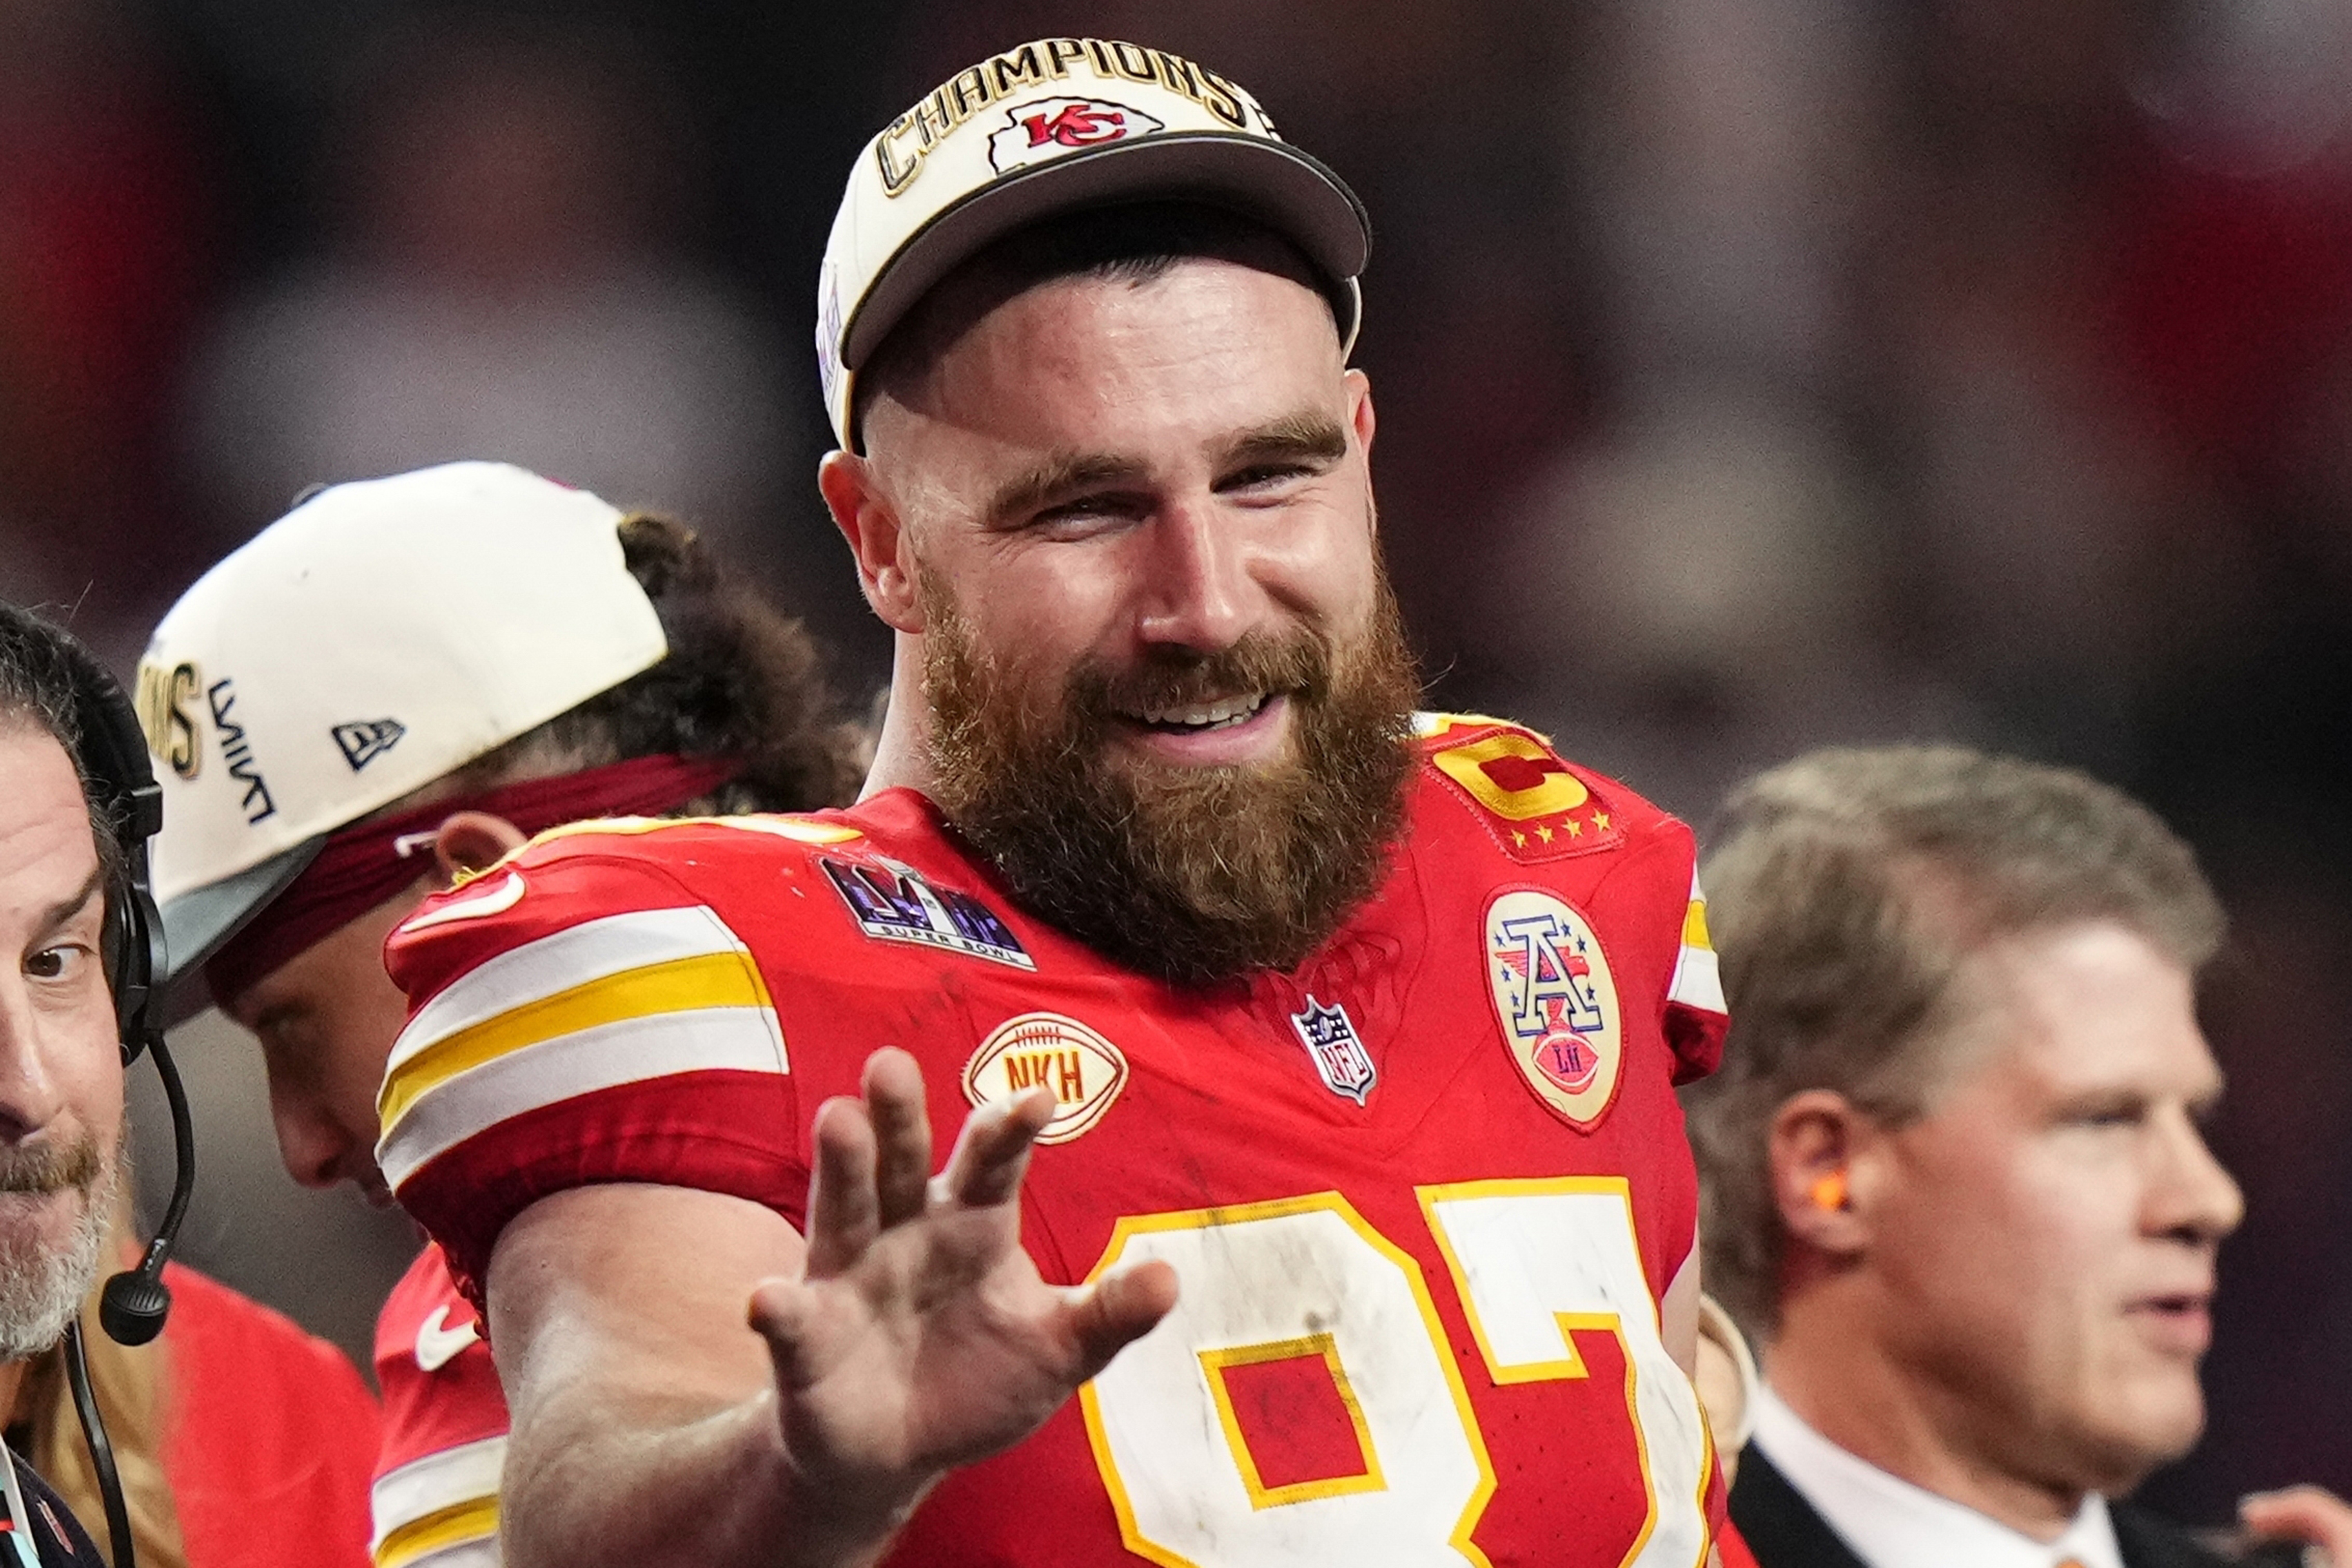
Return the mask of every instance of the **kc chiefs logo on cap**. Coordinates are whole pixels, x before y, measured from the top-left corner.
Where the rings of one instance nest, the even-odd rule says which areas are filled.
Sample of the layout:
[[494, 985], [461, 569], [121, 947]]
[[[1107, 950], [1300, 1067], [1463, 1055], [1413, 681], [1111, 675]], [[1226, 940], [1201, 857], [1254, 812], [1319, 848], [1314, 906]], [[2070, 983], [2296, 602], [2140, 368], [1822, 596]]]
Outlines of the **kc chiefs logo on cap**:
[[1129, 106], [1096, 99], [1055, 97], [1013, 107], [1006, 111], [1007, 124], [990, 136], [990, 162], [998, 173], [1006, 173], [1076, 150], [1162, 130], [1165, 122]]
[[1537, 734], [1504, 721], [1475, 716], [1436, 715], [1417, 717], [1420, 734], [1437, 742], [1426, 755], [1440, 775], [1478, 810], [1497, 844], [1517, 861], [1532, 863], [1614, 846], [1622, 838], [1611, 805]]
[[1553, 1113], [1580, 1131], [1589, 1131], [1609, 1109], [1618, 1082], [1622, 1053], [1622, 1014], [1613, 975], [1597, 933], [1584, 915], [1563, 900], [1541, 889], [1519, 888], [1500, 892], [1489, 902], [1485, 925], [1485, 953], [1492, 999], [1506, 1044], [1528, 1086]]

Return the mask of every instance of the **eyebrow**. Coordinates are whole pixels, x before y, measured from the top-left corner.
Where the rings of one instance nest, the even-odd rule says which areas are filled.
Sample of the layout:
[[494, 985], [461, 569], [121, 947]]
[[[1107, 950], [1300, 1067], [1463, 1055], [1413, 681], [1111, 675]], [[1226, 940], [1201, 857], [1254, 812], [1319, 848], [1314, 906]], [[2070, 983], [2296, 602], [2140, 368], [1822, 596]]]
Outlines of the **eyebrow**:
[[1028, 511], [1058, 496], [1087, 488], [1137, 480], [1146, 472], [1144, 465], [1135, 460], [1104, 454], [1070, 454], [1053, 456], [1000, 487], [990, 500], [984, 515], [992, 519], [1007, 518]]
[[90, 901], [101, 889], [106, 879], [106, 868], [102, 863], [94, 867], [83, 884], [72, 894], [45, 911], [36, 929], [36, 937], [41, 937], [55, 934], [86, 908]]
[[[997, 520], [1013, 517], [1039, 507], [1058, 497], [1094, 488], [1132, 483], [1145, 477], [1147, 465], [1137, 460], [1108, 454], [1069, 454], [1054, 455], [1000, 487], [991, 498], [984, 516]], [[1223, 450], [1218, 467], [1229, 469], [1286, 460], [1335, 463], [1348, 452], [1348, 434], [1338, 422], [1318, 413], [1285, 415], [1241, 434]]]
[[1299, 413], [1282, 417], [1244, 434], [1226, 450], [1224, 465], [1230, 467], [1283, 460], [1311, 460], [1331, 464], [1345, 456], [1348, 449], [1347, 434], [1336, 420], [1321, 413]]

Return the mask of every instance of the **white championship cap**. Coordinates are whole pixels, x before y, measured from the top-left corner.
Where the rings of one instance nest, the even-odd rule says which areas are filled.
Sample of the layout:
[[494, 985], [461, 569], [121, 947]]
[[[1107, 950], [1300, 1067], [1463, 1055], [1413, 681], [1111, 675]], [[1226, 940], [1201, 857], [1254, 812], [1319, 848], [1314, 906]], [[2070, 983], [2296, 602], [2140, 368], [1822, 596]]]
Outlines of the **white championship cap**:
[[819, 283], [816, 347], [824, 394], [836, 439], [852, 448], [853, 375], [919, 298], [967, 257], [1018, 227], [1056, 212], [1143, 200], [1191, 200], [1234, 210], [1287, 236], [1339, 287], [1342, 343], [1351, 348], [1361, 309], [1356, 282], [1370, 252], [1369, 225], [1360, 202], [1328, 166], [1283, 141], [1258, 101], [1226, 78], [1171, 54], [1123, 42], [1063, 37], [1025, 43], [960, 72], [871, 139], [854, 167], [828, 241]]
[[191, 972], [306, 867], [329, 835], [661, 662], [668, 646], [651, 601], [625, 565], [617, 509], [595, 497], [500, 463], [464, 462], [322, 489], [207, 571], [164, 616], [139, 665], [136, 700], [164, 797], [163, 829], [152, 844], [152, 875], [174, 981]]

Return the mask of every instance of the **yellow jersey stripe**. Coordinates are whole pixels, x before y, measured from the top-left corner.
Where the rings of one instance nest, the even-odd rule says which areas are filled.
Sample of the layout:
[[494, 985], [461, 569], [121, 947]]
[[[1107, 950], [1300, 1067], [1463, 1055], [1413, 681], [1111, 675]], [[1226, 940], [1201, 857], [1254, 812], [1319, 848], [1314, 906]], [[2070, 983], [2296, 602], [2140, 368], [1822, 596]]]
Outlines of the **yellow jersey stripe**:
[[496, 955], [461, 975], [420, 1007], [396, 1040], [387, 1065], [394, 1071], [449, 1036], [529, 1004], [551, 997], [594, 979], [678, 958], [721, 953], [745, 954], [746, 948], [712, 910], [700, 905], [624, 912], [567, 926]]
[[501, 1056], [561, 1036], [625, 1019], [715, 1008], [770, 1006], [770, 998], [754, 963], [739, 952], [700, 954], [602, 976], [494, 1016], [416, 1050], [388, 1073], [379, 1097], [379, 1120], [388, 1134], [422, 1095], [456, 1076]]
[[396, 1195], [418, 1170], [440, 1155], [504, 1122], [541, 1107], [626, 1084], [702, 1071], [732, 1071], [780, 1076], [790, 1071], [785, 1045], [774, 1012], [767, 1008], [723, 1007], [646, 1015], [584, 1029], [488, 1061], [422, 1094], [378, 1145], [378, 1162]]
[[1693, 898], [1688, 904], [1682, 932], [1682, 942], [1685, 946], [1709, 951], [1713, 950], [1706, 916], [1706, 901], [1702, 898]]
[[463, 1501], [425, 1515], [387, 1533], [373, 1548], [375, 1568], [401, 1568], [456, 1544], [488, 1537], [499, 1531], [499, 1500], [495, 1495]]

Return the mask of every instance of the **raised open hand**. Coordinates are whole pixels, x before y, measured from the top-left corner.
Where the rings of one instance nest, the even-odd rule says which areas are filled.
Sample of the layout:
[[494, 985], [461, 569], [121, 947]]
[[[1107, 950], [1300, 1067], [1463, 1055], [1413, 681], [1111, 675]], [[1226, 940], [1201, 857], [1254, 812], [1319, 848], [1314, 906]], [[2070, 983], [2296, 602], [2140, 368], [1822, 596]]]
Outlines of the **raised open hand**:
[[902, 1513], [946, 1470], [1008, 1448], [1033, 1431], [1122, 1347], [1154, 1326], [1175, 1303], [1175, 1274], [1162, 1262], [1114, 1271], [1087, 1287], [1049, 1286], [1019, 1244], [1019, 1193], [1032, 1143], [1054, 1113], [1051, 1092], [1039, 1090], [971, 1112], [942, 1173], [931, 1175], [932, 1144], [919, 1067], [905, 1051], [886, 1048], [866, 1061], [860, 1099], [835, 1098], [818, 1108], [803, 1278], [762, 1281], [751, 1299], [750, 1320], [772, 1348], [785, 1451], [814, 1493], [835, 1495], [853, 1513], [877, 1507]]

